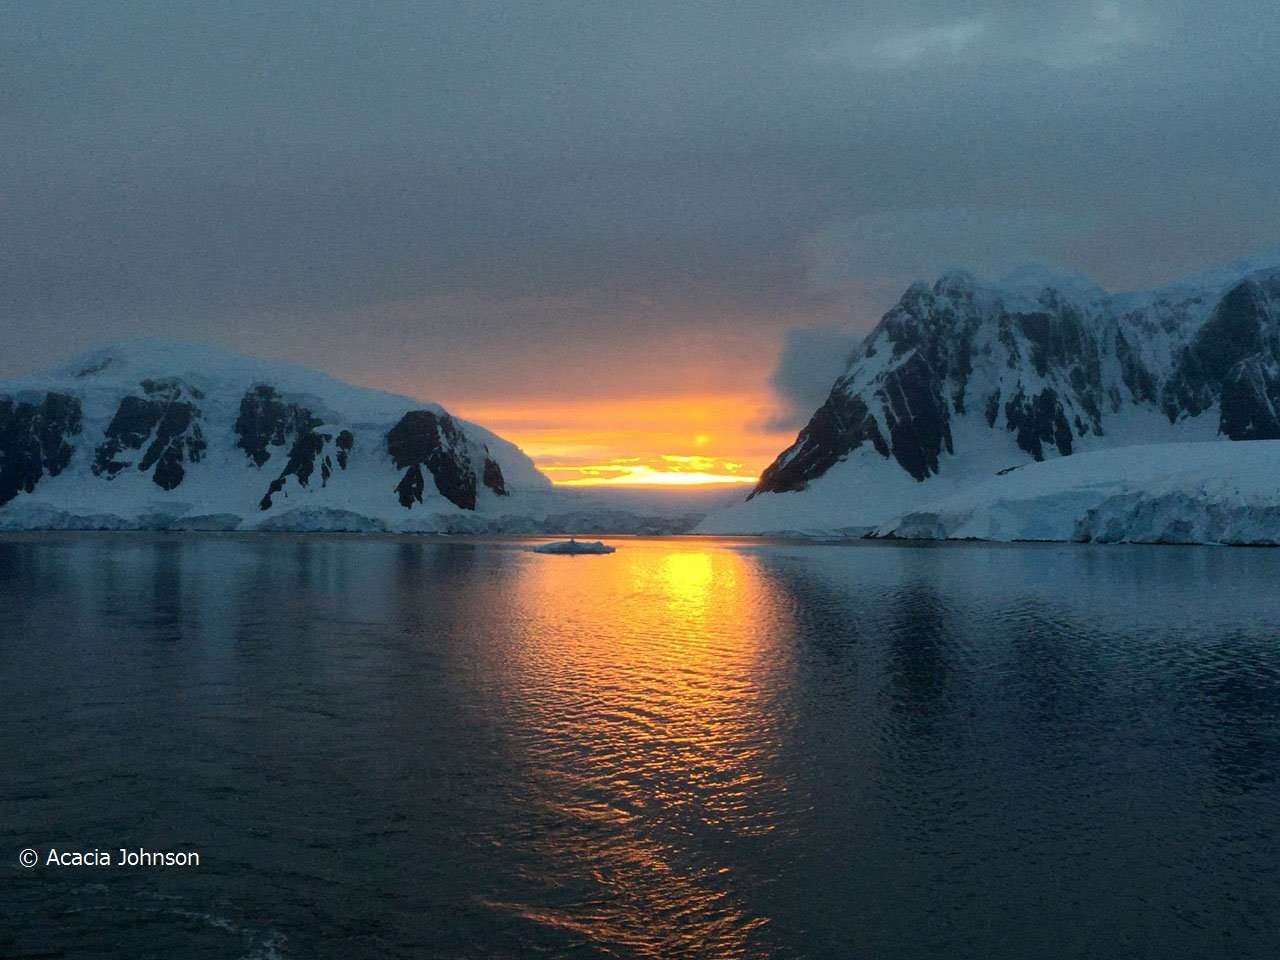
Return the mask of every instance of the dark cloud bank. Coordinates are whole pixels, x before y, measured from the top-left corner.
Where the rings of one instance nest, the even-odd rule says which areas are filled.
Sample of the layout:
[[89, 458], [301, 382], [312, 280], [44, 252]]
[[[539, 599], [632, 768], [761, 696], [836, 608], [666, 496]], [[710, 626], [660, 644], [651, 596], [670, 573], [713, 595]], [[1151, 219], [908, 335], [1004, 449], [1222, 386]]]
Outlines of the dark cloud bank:
[[[1036, 6], [1012, 3], [507, 3], [455, 4], [8, 4], [0, 14], [0, 214], [0, 374], [14, 374], [99, 340], [156, 331], [303, 359], [351, 376], [389, 380], [386, 363], [433, 365], [445, 392], [494, 369], [518, 379], [556, 359], [580, 364], [640, 351], [613, 372], [642, 363], [645, 342], [731, 335], [787, 346], [773, 382], [784, 397], [807, 404], [835, 349], [830, 328], [863, 329], [909, 279], [960, 264], [988, 274], [1030, 257], [1077, 267], [1111, 288], [1142, 285], [1280, 243], [1280, 136], [1274, 92], [1280, 87], [1280, 20], [1264, 2], [1086, 2]], [[376, 372], [352, 357], [371, 339], [383, 345]]]

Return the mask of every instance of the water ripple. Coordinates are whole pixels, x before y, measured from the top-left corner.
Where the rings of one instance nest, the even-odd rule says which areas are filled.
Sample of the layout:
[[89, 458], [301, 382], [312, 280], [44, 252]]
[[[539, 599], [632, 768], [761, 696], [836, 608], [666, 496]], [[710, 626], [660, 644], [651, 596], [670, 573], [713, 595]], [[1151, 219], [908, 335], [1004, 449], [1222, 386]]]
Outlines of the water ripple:
[[6, 871], [0, 906], [0, 954], [325, 958], [442, 957], [1194, 957], [1273, 958], [1280, 931], [1280, 613], [1274, 593], [1280, 554], [1265, 551], [876, 545], [837, 547], [634, 540], [609, 557], [566, 559], [529, 555], [519, 544], [398, 539], [66, 537], [0, 539], [3, 847], [148, 845], [200, 849], [204, 866], [190, 873]]

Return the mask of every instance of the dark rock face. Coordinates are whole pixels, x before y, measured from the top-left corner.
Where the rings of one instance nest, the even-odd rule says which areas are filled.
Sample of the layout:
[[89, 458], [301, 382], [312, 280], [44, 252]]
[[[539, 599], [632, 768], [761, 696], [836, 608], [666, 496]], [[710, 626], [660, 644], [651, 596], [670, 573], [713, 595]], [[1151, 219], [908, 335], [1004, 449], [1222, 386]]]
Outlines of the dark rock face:
[[264, 511], [271, 508], [274, 497], [284, 489], [289, 477], [294, 477], [302, 488], [309, 487], [318, 468], [321, 487], [326, 487], [333, 474], [335, 461], [339, 470], [346, 470], [355, 441], [352, 431], [344, 429], [335, 434], [318, 430], [325, 423], [304, 406], [284, 400], [275, 388], [260, 383], [242, 398], [234, 428], [238, 445], [258, 467], [263, 467], [273, 454], [271, 448], [290, 444], [287, 459], [281, 472], [270, 484], [258, 507]]
[[[280, 475], [271, 482], [267, 493], [260, 502], [260, 509], [267, 510], [272, 506], [274, 496], [283, 490], [289, 477], [294, 476], [303, 489], [309, 486], [318, 465], [320, 473], [320, 486], [326, 488], [333, 473], [335, 459], [340, 470], [346, 469], [350, 452], [354, 444], [354, 438], [350, 431], [344, 429], [335, 437], [332, 433], [320, 432], [310, 429], [297, 437], [291, 449], [285, 466]], [[332, 447], [334, 453], [327, 452]]]
[[1222, 385], [1220, 399], [1221, 422], [1220, 432], [1234, 440], [1280, 439], [1280, 377], [1274, 367], [1269, 368], [1259, 357], [1251, 357], [1232, 367], [1229, 378]]
[[338, 433], [335, 443], [337, 449], [336, 458], [340, 469], [346, 469], [350, 454], [354, 446], [354, 436], [350, 430], [344, 429]]
[[796, 442], [766, 469], [748, 499], [761, 492], [779, 492], [804, 489], [810, 481], [824, 474], [829, 468], [865, 443], [871, 443], [880, 455], [886, 457], [890, 455], [889, 447], [864, 402], [858, 396], [845, 394], [838, 385], [801, 432]]
[[322, 425], [322, 421], [312, 415], [311, 411], [297, 404], [284, 401], [274, 387], [261, 383], [242, 398], [237, 419], [234, 425], [238, 445], [258, 467], [262, 467], [271, 456], [270, 446], [281, 447], [296, 437]]
[[1064, 456], [1072, 454], [1072, 434], [1063, 409], [1055, 392], [1049, 387], [1029, 400], [1021, 391], [1005, 406], [1006, 422], [1011, 430], [1016, 432], [1016, 444], [1038, 461], [1044, 460], [1043, 445], [1050, 443], [1057, 447], [1059, 453]]
[[[1153, 403], [1157, 401], [1158, 391], [1153, 375], [1143, 366], [1123, 330], [1118, 330], [1116, 337], [1116, 355], [1121, 368], [1122, 379], [1136, 401], [1141, 402]], [[1114, 403], [1112, 412], [1116, 412], [1118, 408]]]
[[57, 476], [69, 465], [74, 449], [67, 439], [80, 433], [82, 426], [82, 413], [79, 399], [72, 396], [49, 392], [40, 400], [21, 400], [0, 396], [0, 505], [7, 503], [22, 492], [32, 493], [43, 476]]
[[113, 478], [136, 461], [124, 458], [129, 451], [138, 451], [150, 440], [137, 465], [140, 471], [153, 471], [151, 480], [167, 492], [180, 485], [185, 475], [184, 463], [200, 461], [207, 446], [200, 426], [201, 412], [194, 402], [203, 398], [201, 393], [174, 380], [155, 381], [146, 379], [141, 384], [144, 396], [128, 396], [122, 400], [106, 431], [103, 442], [97, 448], [92, 469], [95, 475]]
[[414, 502], [422, 503], [425, 489], [425, 483], [420, 464], [415, 463], [410, 466], [395, 489], [402, 506], [411, 509]]
[[920, 353], [916, 353], [886, 377], [883, 386], [874, 395], [882, 404], [890, 436], [892, 454], [901, 466], [918, 481], [938, 471], [938, 458], [943, 448], [952, 453], [952, 442], [947, 405], [941, 393], [942, 385]]
[[948, 407], [941, 393], [942, 384], [919, 353], [911, 353], [906, 361], [886, 377], [872, 398], [882, 411], [889, 436], [887, 440], [866, 403], [858, 396], [849, 394], [840, 382], [800, 434], [796, 442], [765, 471], [752, 494], [800, 489], [867, 442], [883, 457], [892, 456], [914, 479], [921, 480], [937, 472], [940, 452], [953, 452]]
[[1260, 350], [1260, 328], [1263, 315], [1260, 293], [1254, 284], [1243, 283], [1230, 290], [1222, 299], [1204, 325], [1182, 352], [1176, 372], [1163, 391], [1162, 405], [1171, 422], [1185, 416], [1196, 416], [1214, 404], [1224, 381], [1228, 379], [1233, 367]]
[[[428, 528], [445, 516], [469, 529], [517, 521], [467, 513], [513, 495], [504, 471], [526, 466], [486, 432], [433, 406], [406, 414], [400, 400], [359, 394], [307, 372], [248, 363], [218, 352], [159, 340], [109, 347], [58, 368], [0, 386], [0, 526], [11, 529], [30, 524], [159, 529], [180, 521], [231, 528], [253, 515], [255, 529], [267, 521], [283, 528], [326, 527], [337, 514], [362, 508], [379, 517], [397, 501], [406, 508], [425, 503], [411, 527]], [[362, 518], [376, 527], [383, 520]]]
[[1162, 407], [1171, 422], [1203, 412], [1220, 403], [1220, 433], [1233, 440], [1280, 439], [1280, 319], [1271, 305], [1280, 299], [1280, 277], [1241, 282], [1224, 295], [1203, 327], [1183, 350], [1177, 370], [1162, 392]]
[[[422, 503], [425, 489], [424, 467], [433, 477], [437, 490], [447, 499], [462, 509], [475, 510], [477, 499], [477, 472], [471, 456], [470, 444], [466, 436], [449, 415], [425, 411], [409, 411], [387, 435], [387, 449], [397, 469], [405, 471], [396, 489], [401, 505], [411, 509], [414, 503]], [[506, 495], [505, 481], [498, 464], [489, 457], [486, 449], [482, 468], [484, 485], [500, 495]]]
[[499, 464], [490, 457], [486, 457], [483, 469], [482, 481], [484, 485], [498, 495], [503, 496], [508, 496], [509, 492], [506, 487], [505, 480]]

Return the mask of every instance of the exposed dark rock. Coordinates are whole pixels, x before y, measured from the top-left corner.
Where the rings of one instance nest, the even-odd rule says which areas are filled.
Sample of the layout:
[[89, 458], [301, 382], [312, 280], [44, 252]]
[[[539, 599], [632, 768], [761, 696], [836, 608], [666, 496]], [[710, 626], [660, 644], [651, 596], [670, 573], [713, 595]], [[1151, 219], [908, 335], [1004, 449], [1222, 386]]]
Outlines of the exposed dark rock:
[[[1118, 388], [1113, 385], [1109, 390], [1109, 396], [1111, 403], [1111, 413], [1117, 413], [1120, 411], [1122, 404], [1122, 397]], [[1095, 425], [1095, 433], [1102, 436], [1102, 432], [1100, 426]]]
[[1204, 324], [1181, 353], [1174, 373], [1161, 393], [1162, 407], [1171, 422], [1199, 415], [1219, 403], [1219, 432], [1233, 440], [1268, 439], [1280, 438], [1280, 321], [1272, 305], [1280, 295], [1280, 276], [1242, 281], [1225, 293]]
[[1000, 409], [1001, 389], [996, 389], [987, 399], [985, 415], [988, 427], [994, 427]]
[[916, 353], [886, 377], [883, 386], [875, 395], [883, 404], [885, 420], [890, 433], [892, 455], [906, 471], [918, 481], [938, 471], [938, 458], [943, 448], [952, 453], [952, 444], [947, 407], [941, 395], [937, 379], [921, 355]]
[[[282, 490], [289, 476], [295, 476], [302, 487], [307, 487], [315, 468], [316, 459], [322, 452], [328, 436], [309, 431], [298, 437], [290, 451], [288, 460], [281, 474], [271, 482], [267, 493], [260, 502], [260, 509], [265, 510], [271, 508], [273, 496]], [[327, 471], [322, 479], [327, 483]]]
[[245, 394], [240, 403], [239, 413], [234, 425], [238, 445], [258, 467], [263, 466], [272, 454], [268, 447], [281, 447], [295, 438], [322, 425], [323, 421], [317, 418], [306, 408], [298, 404], [284, 401], [275, 388], [265, 384], [261, 384]]
[[484, 463], [482, 481], [484, 485], [498, 495], [503, 496], [509, 495], [500, 465], [490, 457], [486, 457]]
[[957, 415], [963, 416], [965, 412], [965, 395], [972, 371], [972, 337], [966, 337], [961, 340], [958, 345], [949, 368], [948, 377], [955, 386], [952, 397], [953, 407]]
[[1007, 352], [1007, 368], [1012, 369], [1017, 369], [1021, 361], [1019, 346], [1014, 336], [1012, 325], [1008, 316], [1001, 316], [998, 321], [997, 333], [998, 339]]
[[414, 502], [422, 503], [425, 489], [425, 483], [420, 464], [415, 463], [408, 468], [396, 488], [400, 504], [406, 508], [411, 508]]
[[140, 386], [148, 396], [155, 396], [168, 400], [175, 399], [183, 394], [191, 397], [196, 400], [204, 400], [204, 395], [200, 390], [173, 379], [154, 380], [149, 378], [141, 381]]
[[345, 470], [347, 466], [350, 453], [354, 446], [354, 436], [350, 430], [344, 429], [339, 432], [335, 443], [337, 450], [336, 457], [339, 467]]
[[890, 449], [866, 405], [859, 397], [848, 395], [838, 383], [827, 400], [801, 431], [795, 443], [766, 469], [748, 499], [760, 493], [804, 490], [810, 481], [824, 474], [828, 469], [867, 442], [871, 443], [879, 454], [887, 459], [890, 455]]
[[7, 503], [22, 492], [32, 493], [43, 476], [57, 476], [67, 467], [73, 454], [73, 448], [67, 439], [80, 433], [82, 425], [81, 403], [78, 398], [63, 394], [48, 392], [40, 400], [0, 397], [0, 505]]
[[[965, 382], [972, 367], [968, 350], [951, 351], [939, 348], [928, 351], [937, 367], [932, 365], [919, 346], [924, 342], [919, 321], [898, 315], [885, 325], [896, 354], [906, 357], [884, 377], [872, 398], [881, 411], [889, 435], [886, 439], [865, 400], [849, 394], [847, 381], [839, 381], [828, 398], [799, 435], [796, 442], [765, 470], [749, 498], [761, 493], [799, 490], [868, 441], [882, 457], [891, 457], [919, 481], [938, 471], [941, 451], [952, 452], [949, 407], [941, 389], [946, 381], [935, 372], [939, 368], [952, 372], [951, 382]], [[937, 324], [952, 327], [965, 321], [950, 314]], [[920, 299], [912, 295], [911, 303], [918, 306]], [[957, 406], [963, 410], [963, 392]]]
[[335, 459], [339, 469], [346, 470], [355, 437], [349, 429], [343, 429], [336, 435], [318, 430], [324, 422], [303, 405], [283, 399], [275, 388], [267, 384], [259, 384], [242, 397], [234, 428], [238, 445], [259, 468], [272, 457], [272, 448], [289, 445], [287, 460], [279, 475], [271, 482], [259, 505], [263, 511], [272, 507], [274, 496], [282, 491], [291, 475], [303, 489], [309, 486], [318, 468], [323, 488], [332, 476]]
[[206, 446], [197, 422], [198, 412], [191, 404], [170, 404], [165, 409], [158, 427], [156, 439], [147, 450], [138, 468], [145, 472], [154, 466], [153, 481], [164, 490], [172, 490], [180, 484], [184, 476], [183, 457], [185, 452], [192, 462], [198, 462]]
[[468, 439], [449, 415], [420, 410], [407, 413], [387, 434], [387, 448], [397, 468], [406, 472], [396, 489], [402, 505], [410, 509], [414, 502], [421, 503], [425, 485], [421, 469], [424, 465], [432, 475], [438, 490], [446, 499], [463, 509], [474, 510], [476, 506], [477, 490], [476, 472], [471, 462]]
[[1056, 394], [1051, 388], [1047, 388], [1029, 400], [1021, 391], [1005, 406], [1006, 421], [1010, 429], [1016, 431], [1016, 442], [1019, 447], [1030, 454], [1037, 461], [1044, 460], [1043, 443], [1053, 443], [1061, 455], [1066, 456], [1072, 452], [1072, 436], [1070, 426]]
[[[979, 413], [989, 429], [1011, 431], [1018, 446], [1038, 461], [1053, 452], [1070, 456], [1081, 439], [1107, 437], [1106, 419], [1132, 403], [1159, 406], [1173, 420], [1198, 414], [1221, 401], [1221, 433], [1236, 439], [1280, 436], [1280, 274], [1256, 275], [1223, 294], [1207, 322], [1201, 320], [1204, 300], [1193, 294], [1112, 312], [1116, 307], [1104, 299], [1073, 300], [1049, 284], [1030, 302], [1024, 291], [1009, 297], [962, 274], [948, 274], [931, 287], [914, 283], [856, 352], [829, 397], [794, 442], [765, 472], [753, 493], [799, 490], [865, 442], [873, 441], [918, 481], [941, 471], [943, 452], [956, 455], [953, 418]], [[1200, 325], [1185, 349], [1170, 360], [1161, 360], [1162, 343], [1178, 342], [1179, 327], [1189, 322]]]
[[80, 370], [74, 376], [79, 379], [86, 377], [102, 371], [108, 367], [112, 362], [111, 358], [107, 358], [98, 363]]
[[1060, 365], [1075, 354], [1071, 352], [1078, 347], [1078, 327], [1065, 317], [1052, 316], [1046, 312], [1013, 315], [1013, 319], [1030, 346], [1029, 357], [1032, 367], [1041, 377], [1046, 376], [1052, 366]]
[[135, 396], [128, 396], [122, 400], [106, 432], [106, 438], [96, 451], [93, 472], [97, 475], [105, 474], [113, 476], [130, 464], [115, 458], [124, 450], [138, 450], [148, 438], [164, 412], [160, 404]]
[[1280, 439], [1280, 377], [1265, 365], [1260, 358], [1254, 357], [1242, 362], [1232, 369], [1228, 378], [1222, 385], [1220, 399], [1220, 433], [1234, 440]]
[[1223, 296], [1209, 318], [1182, 352], [1176, 370], [1165, 387], [1162, 398], [1163, 408], [1171, 422], [1198, 415], [1211, 407], [1220, 395], [1222, 385], [1236, 365], [1258, 352], [1262, 346], [1261, 327], [1266, 311], [1257, 284], [1247, 281], [1234, 287]]
[[[1154, 378], [1138, 358], [1123, 330], [1118, 330], [1115, 339], [1116, 355], [1120, 365], [1122, 379], [1135, 400], [1139, 402], [1156, 402], [1158, 394]], [[1113, 412], [1117, 412], [1120, 399], [1118, 392], [1113, 395]]]
[[348, 463], [348, 455], [354, 444], [354, 437], [349, 430], [340, 431], [336, 437], [330, 433], [308, 429], [296, 438], [282, 472], [270, 485], [267, 493], [260, 502], [260, 509], [267, 510], [272, 506], [274, 496], [284, 488], [289, 477], [293, 476], [301, 487], [307, 488], [319, 468], [321, 488], [326, 487], [333, 474], [333, 465], [335, 458], [339, 469], [345, 470]]
[[133, 466], [135, 460], [123, 458], [127, 452], [139, 450], [151, 439], [136, 466], [141, 471], [152, 471], [152, 481], [168, 492], [180, 485], [185, 475], [184, 462], [199, 463], [207, 446], [200, 425], [200, 410], [188, 397], [200, 399], [202, 394], [175, 381], [146, 381], [140, 383], [146, 397], [130, 396], [123, 398], [105, 433], [104, 441], [97, 448], [92, 469], [95, 475], [112, 478], [125, 468]]

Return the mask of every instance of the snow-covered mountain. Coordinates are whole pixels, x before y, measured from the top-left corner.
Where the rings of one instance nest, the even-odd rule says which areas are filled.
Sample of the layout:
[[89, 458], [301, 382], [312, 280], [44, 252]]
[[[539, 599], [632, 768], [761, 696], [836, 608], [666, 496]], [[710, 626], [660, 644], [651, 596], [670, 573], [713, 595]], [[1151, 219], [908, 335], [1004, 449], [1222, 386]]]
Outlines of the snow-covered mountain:
[[585, 492], [556, 490], [518, 447], [434, 404], [348, 385], [320, 372], [242, 356], [206, 346], [163, 340], [140, 340], [103, 347], [52, 370], [0, 384], [0, 529], [65, 528], [129, 529], [377, 530], [443, 532], [677, 532], [697, 521], [685, 508], [664, 510]]
[[323, 373], [229, 353], [210, 347], [163, 340], [140, 340], [104, 347], [53, 370], [0, 384], [0, 526], [187, 527], [235, 528], [372, 526], [393, 529], [438, 529], [454, 517], [519, 513], [532, 506], [529, 496], [550, 490], [550, 483], [517, 447], [482, 428], [455, 417], [437, 405], [347, 385]]
[[931, 285], [914, 283], [858, 347], [824, 403], [791, 445], [767, 468], [747, 501], [704, 520], [701, 533], [833, 532], [862, 533], [1023, 464], [1137, 444], [1280, 438], [1280, 255], [1280, 251], [1148, 291], [1110, 296], [1085, 278], [1028, 268], [991, 284], [962, 272], [949, 272]]

